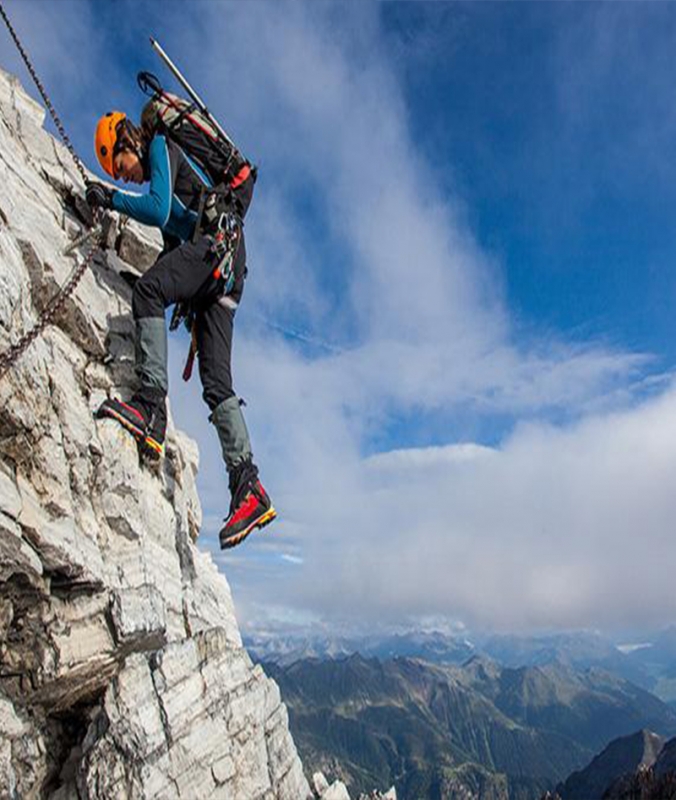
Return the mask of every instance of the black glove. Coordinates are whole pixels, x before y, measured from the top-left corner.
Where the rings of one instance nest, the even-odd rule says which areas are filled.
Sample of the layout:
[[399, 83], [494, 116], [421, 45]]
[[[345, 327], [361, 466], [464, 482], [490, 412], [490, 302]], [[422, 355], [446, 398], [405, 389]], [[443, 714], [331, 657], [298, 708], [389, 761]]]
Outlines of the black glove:
[[94, 182], [87, 183], [85, 196], [88, 204], [94, 209], [99, 208], [108, 209], [112, 209], [112, 200], [113, 190], [100, 183]]

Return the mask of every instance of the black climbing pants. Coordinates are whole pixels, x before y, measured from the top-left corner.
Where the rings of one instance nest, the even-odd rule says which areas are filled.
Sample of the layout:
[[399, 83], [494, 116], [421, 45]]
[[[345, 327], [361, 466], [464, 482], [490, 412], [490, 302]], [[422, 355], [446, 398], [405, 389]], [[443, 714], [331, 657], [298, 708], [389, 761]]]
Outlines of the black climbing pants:
[[194, 243], [189, 241], [163, 255], [138, 281], [133, 289], [132, 310], [137, 326], [137, 338], [144, 339], [140, 355], [137, 341], [137, 368], [142, 382], [166, 389], [166, 329], [158, 321], [164, 319], [165, 309], [174, 303], [189, 301], [195, 312], [195, 323], [199, 356], [198, 361], [204, 399], [212, 412], [222, 401], [234, 396], [232, 384], [231, 359], [233, 328], [235, 309], [242, 295], [246, 265], [244, 237], [242, 232], [234, 264], [235, 282], [232, 293], [226, 298], [222, 298], [219, 283], [212, 275], [214, 266], [209, 250], [209, 239], [201, 237]]

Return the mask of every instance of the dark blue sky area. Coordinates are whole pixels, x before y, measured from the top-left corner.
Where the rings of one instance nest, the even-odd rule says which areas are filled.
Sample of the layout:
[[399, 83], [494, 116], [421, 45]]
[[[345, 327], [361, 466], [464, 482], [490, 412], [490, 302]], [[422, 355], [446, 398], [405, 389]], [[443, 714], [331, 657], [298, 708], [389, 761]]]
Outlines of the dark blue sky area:
[[521, 324], [603, 338], [620, 346], [654, 352], [672, 363], [676, 358], [674, 313], [676, 237], [676, 58], [676, 5], [665, 3], [582, 4], [578, 3], [395, 3], [381, 6], [386, 40], [404, 86], [415, 142], [437, 166], [445, 191], [463, 197], [468, 224], [486, 250], [496, 258], [511, 311]]

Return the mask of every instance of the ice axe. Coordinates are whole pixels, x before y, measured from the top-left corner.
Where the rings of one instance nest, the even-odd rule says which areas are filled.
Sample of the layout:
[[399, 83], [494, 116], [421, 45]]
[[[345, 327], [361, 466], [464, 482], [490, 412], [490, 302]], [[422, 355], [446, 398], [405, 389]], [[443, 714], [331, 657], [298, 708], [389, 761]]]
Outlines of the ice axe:
[[[211, 113], [205, 104], [157, 41], [152, 37], [150, 37], [150, 43], [153, 48], [199, 109], [209, 120], [214, 127], [227, 143], [231, 147], [235, 149], [235, 145], [222, 127]], [[150, 88], [154, 88], [151, 82], [149, 83]]]

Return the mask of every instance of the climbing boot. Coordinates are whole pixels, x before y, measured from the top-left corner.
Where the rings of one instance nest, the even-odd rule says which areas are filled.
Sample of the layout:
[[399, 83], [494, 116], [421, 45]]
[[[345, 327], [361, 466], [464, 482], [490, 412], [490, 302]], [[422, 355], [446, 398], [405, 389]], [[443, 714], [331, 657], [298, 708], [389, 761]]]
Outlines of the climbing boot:
[[110, 418], [114, 419], [133, 435], [145, 455], [154, 460], [159, 458], [163, 453], [167, 422], [166, 399], [163, 393], [152, 389], [145, 389], [137, 393], [127, 403], [115, 398], [105, 400], [101, 405], [96, 413], [97, 418]]
[[232, 497], [229, 516], [225, 519], [225, 524], [219, 534], [220, 545], [222, 549], [231, 548], [243, 541], [255, 528], [262, 528], [271, 522], [276, 516], [276, 512], [268, 495], [258, 477], [258, 470], [251, 460], [247, 459], [235, 467], [230, 473], [230, 489]]
[[166, 400], [163, 398], [160, 402], [152, 406], [145, 438], [141, 445], [142, 451], [145, 456], [152, 460], [156, 460], [160, 459], [164, 452], [164, 446], [167, 424], [167, 419]]

